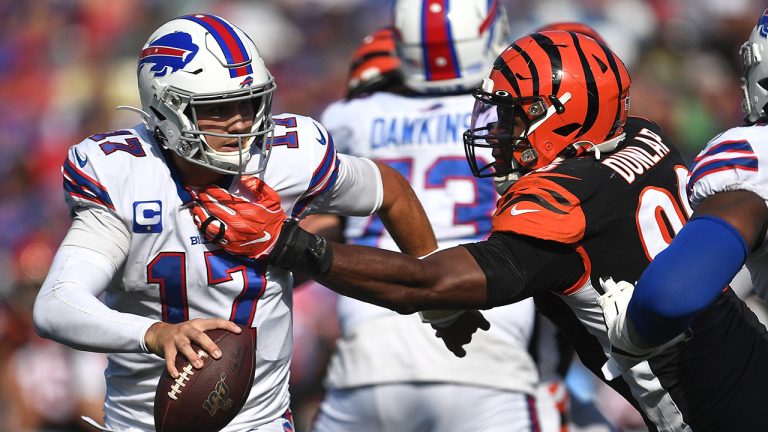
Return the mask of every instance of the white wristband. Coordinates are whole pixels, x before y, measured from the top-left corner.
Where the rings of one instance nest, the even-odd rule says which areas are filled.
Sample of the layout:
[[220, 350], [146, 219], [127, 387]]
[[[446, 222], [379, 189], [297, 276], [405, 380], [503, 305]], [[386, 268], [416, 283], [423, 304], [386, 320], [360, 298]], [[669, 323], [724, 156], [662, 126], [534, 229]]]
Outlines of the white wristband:
[[428, 323], [436, 327], [443, 328], [451, 325], [462, 315], [467, 311], [463, 310], [453, 310], [439, 309], [437, 310], [430, 310], [420, 311], [419, 314], [423, 323]]

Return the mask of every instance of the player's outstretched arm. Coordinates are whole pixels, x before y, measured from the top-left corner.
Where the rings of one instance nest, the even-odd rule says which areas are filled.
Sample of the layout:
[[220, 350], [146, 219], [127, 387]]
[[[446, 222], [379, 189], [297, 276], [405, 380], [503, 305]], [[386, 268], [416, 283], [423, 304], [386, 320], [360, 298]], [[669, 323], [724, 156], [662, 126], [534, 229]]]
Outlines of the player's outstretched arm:
[[[742, 190], [718, 193], [704, 200], [697, 208], [691, 220], [685, 225], [666, 249], [658, 254], [639, 279], [628, 307], [628, 316], [639, 336], [650, 343], [656, 345], [666, 342], [682, 332], [689, 326], [695, 314], [710, 305], [741, 268], [748, 254], [763, 241], [768, 223], [768, 209], [764, 200], [754, 193]], [[686, 269], [696, 269], [692, 273]]]
[[486, 282], [484, 273], [474, 258], [465, 248], [460, 246], [440, 251], [422, 259], [418, 259], [398, 253], [367, 247], [330, 243], [326, 254], [332, 256], [332, 265], [327, 272], [317, 274], [315, 279], [341, 294], [386, 307], [406, 314], [426, 309], [447, 308], [479, 308], [486, 305]]
[[382, 163], [376, 162], [381, 175], [384, 195], [381, 208], [376, 212], [402, 252], [414, 256], [423, 256], [434, 251], [438, 246], [431, 225], [421, 204], [405, 178], [392, 168]]

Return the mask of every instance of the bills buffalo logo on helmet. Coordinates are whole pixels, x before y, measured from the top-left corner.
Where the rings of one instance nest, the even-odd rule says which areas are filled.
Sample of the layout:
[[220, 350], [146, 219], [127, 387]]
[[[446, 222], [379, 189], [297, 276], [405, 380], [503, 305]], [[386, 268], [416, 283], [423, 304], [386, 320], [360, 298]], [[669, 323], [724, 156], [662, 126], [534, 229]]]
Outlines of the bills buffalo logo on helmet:
[[140, 68], [147, 63], [152, 65], [150, 71], [153, 72], [155, 77], [160, 76], [175, 72], [183, 68], [192, 61], [198, 51], [199, 47], [192, 42], [192, 38], [190, 34], [182, 32], [175, 32], [163, 36], [152, 42], [141, 52], [138, 67]]
[[240, 88], [245, 88], [243, 87], [249, 86], [249, 87], [253, 84], [254, 80], [252, 76], [248, 76], [239, 84]]
[[763, 37], [768, 37], [768, 9], [766, 9], [763, 13], [759, 20], [758, 24], [760, 35]]

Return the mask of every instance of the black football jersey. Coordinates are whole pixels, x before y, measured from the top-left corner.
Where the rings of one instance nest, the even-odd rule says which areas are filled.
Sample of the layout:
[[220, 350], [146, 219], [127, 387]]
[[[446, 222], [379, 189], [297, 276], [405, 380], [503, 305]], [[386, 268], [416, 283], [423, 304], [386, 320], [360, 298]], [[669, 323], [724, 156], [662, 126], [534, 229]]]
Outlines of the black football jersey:
[[[525, 295], [533, 294], [538, 308], [565, 333], [586, 366], [599, 377], [610, 350], [604, 318], [596, 300], [603, 292], [598, 279], [608, 277], [635, 282], [656, 254], [666, 247], [691, 214], [685, 191], [687, 169], [679, 153], [662, 134], [657, 125], [645, 119], [630, 118], [625, 128], [626, 138], [615, 151], [599, 155], [592, 153], [556, 162], [522, 177], [499, 200], [493, 221], [493, 232], [502, 234], [546, 240], [570, 246], [581, 258], [580, 273], [566, 285], [538, 286], [521, 289]], [[717, 301], [694, 320], [692, 338], [637, 366], [609, 383], [641, 412], [651, 431], [725, 431], [768, 430], [768, 415], [760, 409], [768, 404], [768, 334], [756, 318], [728, 288]], [[545, 264], [548, 274], [574, 274], [574, 265], [558, 266], [558, 259]], [[565, 279], [550, 276], [553, 281]]]

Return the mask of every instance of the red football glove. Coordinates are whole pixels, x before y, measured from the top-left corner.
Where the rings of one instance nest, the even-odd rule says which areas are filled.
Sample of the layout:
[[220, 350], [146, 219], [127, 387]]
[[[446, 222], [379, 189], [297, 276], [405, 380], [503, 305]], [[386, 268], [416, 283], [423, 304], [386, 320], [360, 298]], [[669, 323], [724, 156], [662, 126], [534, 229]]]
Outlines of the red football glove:
[[274, 246], [286, 217], [282, 209], [278, 194], [265, 183], [255, 176], [242, 180], [243, 185], [254, 194], [253, 201], [237, 196], [216, 185], [209, 185], [194, 194], [196, 199], [191, 211], [197, 226], [208, 240], [218, 244], [227, 252], [256, 259], [266, 256]]

